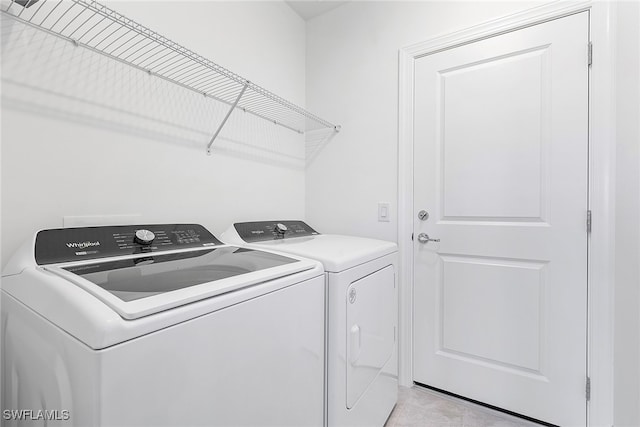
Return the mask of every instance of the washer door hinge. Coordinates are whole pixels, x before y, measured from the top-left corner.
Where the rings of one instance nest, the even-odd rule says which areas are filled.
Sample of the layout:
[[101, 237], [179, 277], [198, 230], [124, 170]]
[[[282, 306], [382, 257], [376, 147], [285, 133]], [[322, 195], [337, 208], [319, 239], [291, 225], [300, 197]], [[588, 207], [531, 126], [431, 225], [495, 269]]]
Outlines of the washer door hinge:
[[592, 66], [593, 58], [593, 46], [592, 42], [589, 42], [588, 45], [588, 66], [590, 67]]
[[587, 233], [591, 233], [592, 229], [592, 211], [588, 209], [587, 214], [586, 226], [587, 228]]
[[587, 402], [588, 401], [590, 401], [591, 393], [591, 382], [590, 377], [587, 376], [586, 379], [585, 394]]

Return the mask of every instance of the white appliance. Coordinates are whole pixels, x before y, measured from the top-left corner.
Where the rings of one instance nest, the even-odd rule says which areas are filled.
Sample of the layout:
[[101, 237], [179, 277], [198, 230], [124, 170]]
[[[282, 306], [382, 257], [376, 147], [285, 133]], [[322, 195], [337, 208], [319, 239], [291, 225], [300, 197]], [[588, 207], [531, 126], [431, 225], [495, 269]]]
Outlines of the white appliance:
[[324, 423], [324, 279], [322, 266], [316, 261], [264, 251], [224, 245], [202, 226], [191, 224], [98, 227], [42, 230], [14, 256], [2, 273], [2, 425], [119, 426], [257, 426], [261, 425], [320, 426]]
[[268, 249], [315, 259], [322, 262], [326, 273], [327, 297], [327, 418], [329, 426], [383, 426], [397, 401], [397, 245], [391, 242], [355, 237], [320, 234], [302, 221], [265, 221], [236, 223], [221, 235], [221, 239], [230, 244], [245, 244], [255, 248]]

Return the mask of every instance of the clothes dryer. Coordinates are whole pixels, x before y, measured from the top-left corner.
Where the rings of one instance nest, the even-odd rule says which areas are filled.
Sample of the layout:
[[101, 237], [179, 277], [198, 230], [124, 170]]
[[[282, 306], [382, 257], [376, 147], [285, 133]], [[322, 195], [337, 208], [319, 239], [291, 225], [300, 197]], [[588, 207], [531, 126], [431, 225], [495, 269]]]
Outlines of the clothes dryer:
[[320, 261], [324, 265], [327, 290], [327, 416], [328, 426], [383, 426], [397, 401], [397, 245], [392, 242], [349, 236], [321, 234], [302, 221], [281, 221], [267, 221], [235, 223], [221, 235], [221, 239], [230, 244], [245, 244], [255, 248], [266, 249], [302, 256]]
[[40, 230], [11, 260], [2, 274], [2, 410], [4, 425], [113, 426], [135, 426], [324, 425], [324, 280], [322, 267], [316, 260], [223, 244], [199, 224], [158, 224]]

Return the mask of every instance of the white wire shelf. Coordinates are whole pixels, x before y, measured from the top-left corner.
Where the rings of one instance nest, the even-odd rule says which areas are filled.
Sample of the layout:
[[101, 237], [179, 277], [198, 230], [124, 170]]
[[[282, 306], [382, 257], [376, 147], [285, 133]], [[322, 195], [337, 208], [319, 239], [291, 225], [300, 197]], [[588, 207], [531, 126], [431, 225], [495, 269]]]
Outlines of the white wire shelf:
[[75, 0], [3, 0], [0, 11], [14, 19], [69, 41], [76, 45], [101, 54], [198, 93], [229, 105], [230, 109], [208, 144], [206, 152], [211, 153], [211, 146], [234, 109], [239, 109], [299, 133], [328, 128], [338, 132], [341, 128], [319, 117], [182, 46], [138, 23], [95, 1]]

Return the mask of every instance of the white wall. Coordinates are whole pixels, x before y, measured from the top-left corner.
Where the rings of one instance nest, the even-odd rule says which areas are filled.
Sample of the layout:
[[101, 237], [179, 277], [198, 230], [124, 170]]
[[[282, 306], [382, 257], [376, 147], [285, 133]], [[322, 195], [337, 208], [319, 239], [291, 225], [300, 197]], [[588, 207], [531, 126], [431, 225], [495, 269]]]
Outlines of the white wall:
[[[306, 211], [308, 221], [321, 231], [360, 235], [396, 241], [397, 237], [397, 189], [398, 49], [409, 45], [532, 7], [535, 2], [413, 2], [391, 1], [373, 2], [361, 1], [349, 3], [311, 20], [307, 25], [307, 107], [318, 114], [343, 126], [341, 132], [327, 144], [307, 169], [307, 194]], [[391, 222], [377, 222], [377, 202], [391, 202]]]
[[616, 34], [617, 63], [616, 72], [616, 132], [617, 136], [616, 157], [616, 252], [615, 275], [615, 361], [614, 365], [615, 395], [614, 405], [616, 426], [640, 426], [640, 271], [637, 267], [640, 263], [640, 62], [640, 3], [627, 1], [618, 3]]
[[[197, 95], [63, 41], [3, 19], [2, 60], [2, 266], [19, 244], [39, 228], [62, 227], [62, 216], [118, 214], [140, 214], [138, 222], [200, 222], [219, 235], [233, 220], [304, 217], [304, 144], [301, 135], [247, 115], [235, 113], [208, 157], [204, 149], [227, 108]], [[305, 105], [305, 23], [283, 2], [107, 2], [108, 6], [295, 103]]]

